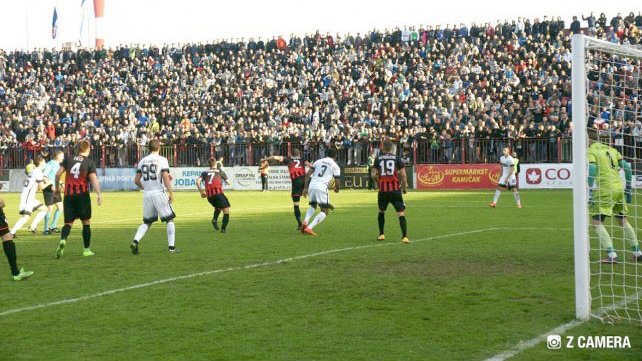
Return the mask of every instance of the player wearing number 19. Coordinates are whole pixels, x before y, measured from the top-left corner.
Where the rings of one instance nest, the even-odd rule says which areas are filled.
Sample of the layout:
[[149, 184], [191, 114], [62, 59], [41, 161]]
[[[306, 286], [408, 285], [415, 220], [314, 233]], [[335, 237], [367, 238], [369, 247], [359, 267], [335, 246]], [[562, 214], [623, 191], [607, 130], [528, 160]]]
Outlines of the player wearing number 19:
[[134, 181], [137, 186], [144, 191], [143, 202], [143, 223], [140, 225], [130, 246], [133, 254], [139, 254], [139, 243], [153, 222], [157, 221], [159, 217], [162, 222], [166, 222], [167, 228], [168, 249], [170, 253], [175, 253], [175, 226], [173, 221], [176, 216], [171, 205], [173, 201], [173, 194], [168, 160], [164, 157], [159, 155], [160, 142], [155, 139], [149, 142], [150, 154], [143, 158], [139, 162]]
[[90, 222], [92, 214], [89, 183], [97, 196], [97, 203], [100, 207], [102, 200], [100, 186], [96, 173], [96, 167], [94, 162], [88, 157], [91, 150], [90, 142], [86, 140], [79, 141], [79, 151], [78, 155], [72, 158], [65, 158], [62, 163], [55, 177], [54, 192], [59, 191], [60, 180], [63, 173], [66, 173], [63, 205], [64, 213], [64, 225], [61, 232], [61, 237], [56, 252], [56, 258], [60, 258], [63, 254], [67, 238], [69, 235], [73, 224], [76, 219], [80, 219], [83, 225], [82, 234], [84, 246], [83, 257], [93, 256], [95, 254], [90, 250], [91, 234]]
[[378, 217], [379, 233], [378, 240], [381, 241], [385, 240], [384, 230], [385, 222], [385, 211], [387, 210], [388, 204], [392, 204], [397, 213], [402, 234], [402, 243], [410, 243], [407, 233], [407, 225], [405, 215], [405, 204], [403, 200], [402, 191], [405, 195], [408, 185], [406, 171], [402, 160], [397, 156], [393, 154], [393, 144], [390, 140], [383, 143], [383, 154], [376, 157], [372, 171], [372, 176], [378, 183], [378, 202], [379, 212]]

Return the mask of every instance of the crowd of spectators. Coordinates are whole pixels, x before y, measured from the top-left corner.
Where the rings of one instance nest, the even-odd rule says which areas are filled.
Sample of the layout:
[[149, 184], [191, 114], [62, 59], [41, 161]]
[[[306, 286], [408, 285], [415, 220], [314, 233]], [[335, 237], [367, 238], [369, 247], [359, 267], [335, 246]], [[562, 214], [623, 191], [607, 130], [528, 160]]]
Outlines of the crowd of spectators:
[[[354, 149], [366, 143], [392, 137], [407, 150], [413, 141], [423, 142], [432, 150], [440, 149], [441, 161], [453, 161], [452, 142], [497, 139], [516, 141], [538, 137], [554, 142], [571, 134], [570, 36], [581, 31], [615, 43], [641, 45], [642, 14], [631, 13], [626, 16], [583, 15], [567, 26], [560, 17], [510, 20], [481, 24], [415, 27], [344, 35], [318, 34], [239, 41], [152, 47], [121, 46], [115, 49], [36, 49], [31, 52], [0, 52], [0, 146], [36, 150], [47, 146], [68, 147], [86, 137], [94, 144], [123, 148], [146, 144], [149, 139], [158, 137], [165, 145], [204, 145], [220, 149], [251, 144], [265, 144], [268, 153], [287, 143]], [[602, 117], [615, 130], [631, 133], [641, 119], [638, 112], [617, 112], [615, 108], [635, 107], [636, 97], [625, 95], [618, 104], [607, 104], [608, 118]], [[349, 161], [360, 164], [364, 157], [358, 156]], [[638, 63], [631, 72], [641, 74]]]

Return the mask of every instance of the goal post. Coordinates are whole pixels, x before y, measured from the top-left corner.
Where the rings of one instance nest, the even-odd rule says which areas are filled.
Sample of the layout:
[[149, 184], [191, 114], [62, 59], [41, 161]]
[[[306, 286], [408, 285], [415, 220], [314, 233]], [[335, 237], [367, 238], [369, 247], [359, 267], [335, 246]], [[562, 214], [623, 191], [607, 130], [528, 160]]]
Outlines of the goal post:
[[[624, 189], [625, 181], [618, 182], [616, 174], [610, 173], [613, 181], [607, 182], [590, 190], [587, 183], [589, 173], [587, 128], [594, 128], [597, 135], [592, 141], [611, 147], [605, 154], [609, 157], [617, 152], [622, 155], [624, 168], [631, 164], [634, 171], [642, 153], [635, 142], [626, 144], [622, 128], [626, 125], [642, 119], [642, 48], [613, 43], [578, 34], [572, 36], [572, 55], [571, 78], [572, 82], [573, 160], [573, 210], [575, 297], [575, 312], [578, 319], [584, 320], [594, 317], [610, 321], [623, 320], [642, 325], [642, 314], [640, 302], [642, 294], [642, 263], [636, 259], [640, 253], [637, 237], [637, 211], [640, 206], [636, 202], [636, 195], [633, 187], [632, 202], [627, 205]], [[589, 193], [593, 191], [594, 214], [603, 214], [603, 209], [613, 209], [615, 213], [593, 226], [589, 212]], [[611, 161], [612, 168], [615, 173], [619, 169], [617, 161]], [[615, 217], [622, 208], [626, 218]], [[604, 262], [605, 253], [608, 259], [618, 262]], [[598, 171], [598, 179], [604, 174]], [[603, 184], [610, 184], [610, 189]]]
[[573, 186], [574, 257], [575, 285], [575, 295], [576, 317], [583, 320], [589, 319], [591, 308], [590, 279], [589, 241], [588, 224], [588, 193], [585, 181], [587, 177], [588, 161], [586, 153], [587, 145], [586, 129], [587, 125], [586, 100], [586, 82], [585, 37], [579, 33], [572, 36], [572, 67], [571, 71], [572, 81], [572, 119], [574, 128], [572, 132], [573, 162], [574, 181]]

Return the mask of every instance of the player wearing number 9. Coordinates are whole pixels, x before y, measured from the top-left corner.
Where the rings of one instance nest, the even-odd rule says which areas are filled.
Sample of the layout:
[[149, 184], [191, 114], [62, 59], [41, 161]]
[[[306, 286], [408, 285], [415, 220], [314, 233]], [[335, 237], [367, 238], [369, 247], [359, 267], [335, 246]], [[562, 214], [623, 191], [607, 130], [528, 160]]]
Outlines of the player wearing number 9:
[[371, 173], [373, 178], [378, 184], [378, 202], [379, 212], [378, 217], [379, 233], [378, 240], [381, 241], [385, 240], [384, 230], [385, 222], [385, 212], [389, 204], [392, 204], [397, 213], [402, 233], [402, 243], [409, 243], [410, 241], [407, 235], [407, 224], [405, 216], [405, 211], [406, 207], [403, 200], [402, 191], [405, 195], [408, 186], [406, 173], [404, 164], [400, 158], [393, 154], [393, 144], [390, 140], [383, 143], [383, 154], [376, 157]]
[[[623, 228], [624, 237], [629, 243], [633, 252], [634, 261], [642, 262], [642, 255], [635, 231], [627, 219], [628, 208], [626, 203], [631, 203], [631, 190], [632, 172], [630, 164], [624, 160], [618, 151], [599, 141], [599, 133], [597, 129], [589, 128], [588, 133], [590, 145], [588, 150], [589, 172], [588, 180], [589, 192], [589, 208], [593, 224], [603, 249], [607, 250], [607, 256], [601, 263], [613, 264], [618, 262], [618, 257], [613, 247], [612, 240], [603, 223], [606, 217], [615, 217]], [[623, 184], [620, 174], [620, 169], [624, 170], [626, 184]]]
[[72, 158], [65, 158], [61, 164], [60, 168], [56, 174], [55, 179], [56, 179], [54, 192], [58, 192], [58, 187], [62, 174], [66, 172], [65, 183], [65, 193], [63, 202], [64, 216], [64, 223], [59, 244], [56, 250], [56, 257], [60, 258], [63, 254], [67, 238], [69, 235], [73, 224], [76, 219], [80, 219], [83, 225], [82, 233], [84, 245], [83, 257], [92, 256], [95, 254], [90, 250], [91, 234], [90, 222], [92, 214], [89, 183], [97, 196], [97, 203], [100, 207], [102, 200], [100, 186], [96, 173], [96, 166], [92, 159], [88, 158], [91, 150], [90, 141], [84, 140], [79, 142], [79, 151], [78, 155]]

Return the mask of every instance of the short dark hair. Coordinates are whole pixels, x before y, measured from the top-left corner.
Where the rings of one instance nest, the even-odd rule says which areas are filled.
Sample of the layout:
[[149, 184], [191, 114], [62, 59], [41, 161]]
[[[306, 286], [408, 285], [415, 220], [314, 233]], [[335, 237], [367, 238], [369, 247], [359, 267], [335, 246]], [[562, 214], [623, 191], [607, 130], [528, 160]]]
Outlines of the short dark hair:
[[149, 143], [149, 149], [151, 152], [155, 152], [160, 150], [160, 141], [156, 139], [152, 139]]
[[90, 142], [87, 140], [81, 140], [79, 143], [79, 152], [82, 153], [86, 152], [90, 150], [91, 146]]
[[291, 152], [293, 156], [300, 156], [300, 150], [297, 148], [293, 148]]
[[45, 158], [42, 156], [40, 155], [36, 157], [34, 161], [34, 164], [36, 167], [40, 165], [45, 162]]
[[336, 149], [332, 148], [329, 148], [326, 153], [326, 156], [331, 158], [335, 159], [337, 155], [337, 153]]
[[393, 148], [394, 144], [389, 140], [385, 140], [383, 143], [383, 151], [387, 153], [391, 153], [393, 150]]
[[216, 166], [217, 162], [216, 158], [212, 157], [208, 160], [208, 161], [210, 168], [214, 168]]

